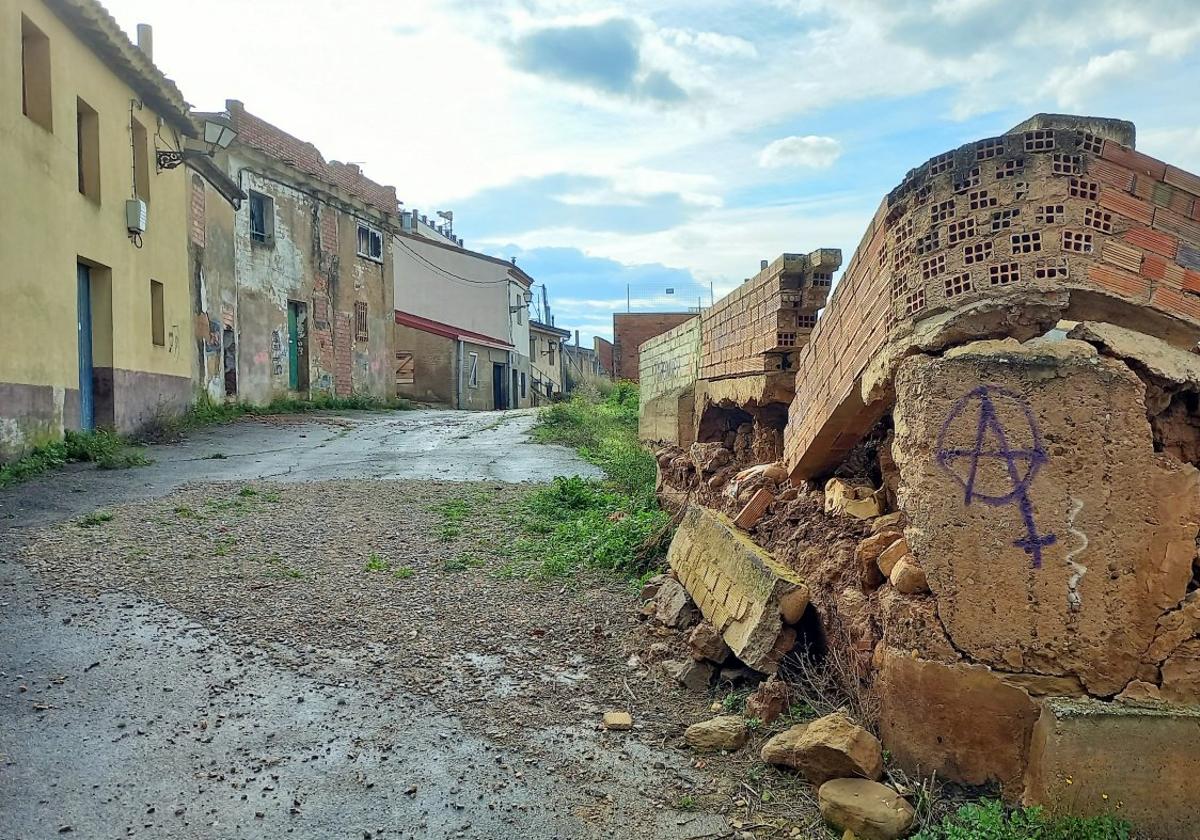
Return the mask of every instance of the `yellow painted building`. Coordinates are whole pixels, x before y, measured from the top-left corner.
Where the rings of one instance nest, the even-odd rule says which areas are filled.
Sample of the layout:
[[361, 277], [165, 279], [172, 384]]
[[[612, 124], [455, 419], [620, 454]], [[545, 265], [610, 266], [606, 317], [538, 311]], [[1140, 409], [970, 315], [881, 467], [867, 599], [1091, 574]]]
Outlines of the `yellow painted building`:
[[[192, 399], [193, 320], [189, 289], [187, 217], [188, 169], [157, 169], [155, 150], [177, 150], [195, 130], [181, 93], [154, 65], [146, 53], [134, 45], [105, 10], [93, 0], [0, 0], [0, 267], [0, 460], [11, 458], [34, 445], [61, 436], [64, 429], [111, 427], [129, 433], [161, 413], [184, 409]], [[144, 233], [129, 232], [128, 200], [145, 202]]]

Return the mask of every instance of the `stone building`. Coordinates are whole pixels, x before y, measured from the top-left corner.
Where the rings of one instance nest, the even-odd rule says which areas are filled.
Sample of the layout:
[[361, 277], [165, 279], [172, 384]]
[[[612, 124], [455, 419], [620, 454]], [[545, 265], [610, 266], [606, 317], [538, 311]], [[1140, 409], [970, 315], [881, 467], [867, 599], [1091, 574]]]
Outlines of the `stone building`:
[[399, 231], [393, 236], [395, 313], [396, 387], [400, 396], [461, 409], [486, 410], [526, 407], [532, 404], [529, 305], [532, 278], [512, 262], [466, 249], [444, 238]]
[[208, 398], [262, 404], [277, 398], [361, 395], [386, 400], [395, 396], [391, 238], [398, 225], [396, 190], [368, 179], [356, 165], [327, 161], [315, 147], [248, 112], [240, 101], [228, 99], [223, 117], [237, 132], [237, 140], [213, 161], [247, 196], [236, 211], [220, 198], [217, 188], [194, 175], [187, 200], [190, 223], [187, 239], [196, 329], [189, 344], [193, 375]]
[[4, 253], [0, 326], [0, 460], [18, 456], [32, 446], [62, 437], [64, 430], [105, 427], [131, 433], [158, 414], [185, 410], [192, 397], [186, 203], [189, 170], [158, 167], [156, 150], [179, 149], [201, 134], [179, 90], [151, 61], [149, 27], [142, 27], [142, 49], [132, 43], [99, 3], [88, 0], [3, 0], [0, 4], [0, 37], [4, 84], [0, 86], [0, 171], [5, 189], [0, 205], [0, 253]]

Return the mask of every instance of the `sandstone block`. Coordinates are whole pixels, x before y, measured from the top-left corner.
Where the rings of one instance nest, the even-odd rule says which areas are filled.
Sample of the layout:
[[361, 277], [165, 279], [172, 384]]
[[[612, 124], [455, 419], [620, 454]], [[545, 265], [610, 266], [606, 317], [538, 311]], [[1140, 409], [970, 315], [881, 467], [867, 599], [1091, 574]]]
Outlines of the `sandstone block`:
[[775, 650], [783, 625], [783, 610], [785, 605], [792, 614], [801, 601], [807, 602], [808, 590], [795, 572], [779, 563], [720, 514], [698, 506], [688, 508], [668, 550], [668, 562], [699, 607], [705, 618], [717, 628], [732, 651], [746, 665], [766, 673], [774, 673], [777, 668]]
[[892, 789], [877, 782], [859, 778], [844, 778], [827, 781], [818, 789], [818, 802], [822, 817], [835, 828], [849, 831], [862, 840], [896, 840], [909, 832], [915, 819], [915, 809]]
[[881, 744], [875, 737], [840, 712], [816, 720], [802, 727], [794, 727], [770, 739], [763, 748], [762, 757], [765, 762], [790, 767], [797, 770], [816, 786], [832, 779], [847, 777], [862, 777], [875, 780], [881, 777], [883, 768]]
[[603, 725], [605, 729], [619, 731], [623, 731], [632, 729], [633, 723], [632, 717], [627, 711], [610, 711], [604, 713], [603, 720]]
[[755, 718], [761, 721], [764, 725], [768, 725], [780, 717], [789, 708], [789, 695], [787, 684], [772, 676], [747, 697], [744, 714], [748, 718]]
[[909, 554], [908, 542], [901, 537], [892, 542], [880, 552], [877, 558], [878, 567], [885, 577], [889, 578], [896, 563], [902, 558]]
[[885, 578], [878, 565], [878, 559], [881, 553], [902, 537], [895, 531], [885, 531], [870, 536], [862, 540], [856, 548], [855, 559], [862, 573], [864, 585], [870, 589], [874, 589], [881, 585]]
[[718, 717], [689, 726], [685, 732], [685, 741], [695, 749], [705, 751], [734, 751], [744, 746], [749, 737], [749, 731], [743, 719], [735, 714]]
[[662, 667], [667, 674], [686, 688], [693, 691], [700, 691], [707, 690], [715, 672], [714, 666], [710, 663], [689, 659], [685, 660], [666, 660], [662, 662]]
[[1028, 756], [1030, 737], [1038, 715], [1038, 708], [1024, 690], [1004, 683], [999, 676], [983, 666], [942, 663], [913, 658], [900, 651], [882, 650], [877, 688], [881, 703], [880, 726], [881, 738], [897, 762], [909, 772], [937, 773], [938, 777], [976, 786], [998, 781], [1007, 797], [1019, 796]]
[[685, 629], [693, 624], [698, 618], [698, 612], [686, 588], [679, 581], [668, 578], [662, 581], [655, 597], [655, 618], [664, 625], [678, 629]]
[[926, 594], [930, 591], [924, 571], [916, 563], [910, 555], [906, 555], [895, 562], [889, 577], [890, 584], [903, 594], [910, 595]]
[[1143, 707], [1081, 699], [1054, 700], [1045, 702], [1032, 739], [1024, 802], [1044, 806], [1050, 811], [1068, 806], [1073, 813], [1088, 815], [1114, 811], [1114, 800], [1120, 803], [1119, 815], [1136, 825], [1139, 835], [1170, 840], [1192, 840], [1196, 837], [1195, 803], [1200, 797], [1200, 716], [1200, 709], [1167, 706]]
[[872, 521], [871, 528], [871, 532], [873, 535], [892, 531], [902, 533], [906, 523], [906, 519], [905, 514], [901, 511], [896, 511], [878, 517]]
[[731, 652], [718, 631], [708, 621], [702, 621], [693, 628], [688, 638], [688, 644], [693, 657], [698, 660], [707, 660], [719, 665], [723, 663], [729, 656]]

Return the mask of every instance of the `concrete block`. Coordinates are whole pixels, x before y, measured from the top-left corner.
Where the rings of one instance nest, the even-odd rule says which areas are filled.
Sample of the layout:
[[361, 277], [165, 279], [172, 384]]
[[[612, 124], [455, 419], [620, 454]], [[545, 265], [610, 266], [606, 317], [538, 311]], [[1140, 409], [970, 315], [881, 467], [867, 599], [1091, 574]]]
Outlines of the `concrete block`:
[[[706, 619], [718, 629], [734, 654], [747, 665], [765, 673], [774, 673], [778, 667], [776, 643], [783, 628], [782, 612], [784, 604], [793, 605], [799, 591], [807, 589], [796, 572], [776, 562], [772, 556], [754, 543], [724, 516], [702, 507], [690, 506], [668, 550], [668, 562], [685, 585]], [[716, 583], [710, 588], [705, 581], [714, 571]], [[725, 592], [724, 598], [718, 598], [717, 592]]]
[[1112, 812], [1132, 822], [1141, 834], [1167, 840], [1193, 840], [1196, 836], [1195, 804], [1200, 798], [1200, 710], [1159, 705], [1136, 705], [1092, 700], [1055, 698], [1045, 701], [1032, 736], [1024, 799], [1025, 803], [1042, 805], [1052, 812], [1095, 815]]

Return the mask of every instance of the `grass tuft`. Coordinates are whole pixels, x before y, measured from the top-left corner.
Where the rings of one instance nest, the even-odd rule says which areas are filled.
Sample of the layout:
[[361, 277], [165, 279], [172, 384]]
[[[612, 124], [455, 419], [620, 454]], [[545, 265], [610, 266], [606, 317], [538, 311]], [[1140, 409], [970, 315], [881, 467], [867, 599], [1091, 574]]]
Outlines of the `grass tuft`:
[[1110, 815], [1083, 818], [1070, 816], [1052, 817], [1037, 807], [1011, 808], [996, 800], [985, 800], [964, 806], [935, 825], [927, 827], [914, 836], [911, 840], [1130, 840], [1131, 826], [1125, 821]]
[[557, 477], [549, 487], [531, 493], [519, 507], [524, 535], [516, 544], [514, 560], [503, 570], [506, 575], [540, 578], [566, 577], [581, 569], [605, 569], [636, 577], [660, 564], [671, 535], [670, 516], [658, 507], [654, 492], [656, 472], [653, 456], [642, 448], [637, 438], [638, 390], [634, 383], [621, 382], [606, 396], [578, 394], [568, 401], [551, 405], [542, 412], [532, 434], [537, 441], [571, 446], [604, 471], [606, 479], [599, 481], [577, 477]]
[[110, 430], [101, 429], [91, 432], [66, 431], [62, 441], [53, 441], [37, 447], [26, 456], [16, 461], [0, 466], [0, 488], [22, 482], [68, 463], [79, 462], [91, 462], [101, 469], [122, 469], [148, 465], [154, 462], [125, 438]]

